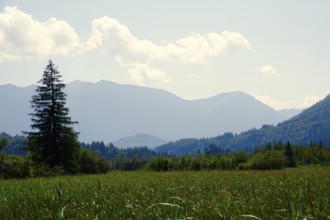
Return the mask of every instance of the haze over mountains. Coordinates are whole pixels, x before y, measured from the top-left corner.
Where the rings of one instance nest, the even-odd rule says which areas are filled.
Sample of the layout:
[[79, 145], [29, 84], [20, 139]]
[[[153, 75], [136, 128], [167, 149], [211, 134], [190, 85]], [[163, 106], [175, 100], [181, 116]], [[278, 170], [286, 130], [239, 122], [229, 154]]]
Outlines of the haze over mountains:
[[[113, 142], [118, 139], [142, 133], [146, 134], [146, 144], [151, 139], [151, 135], [158, 137], [158, 140], [177, 140], [183, 138], [195, 138], [216, 136], [225, 132], [238, 133], [251, 128], [258, 128], [265, 124], [276, 124], [285, 120], [298, 113], [300, 111], [276, 111], [247, 94], [242, 92], [236, 92], [220, 94], [210, 98], [188, 101], [163, 90], [131, 85], [124, 85], [106, 81], [101, 81], [97, 83], [91, 83], [76, 81], [67, 85], [66, 90], [67, 96], [67, 105], [70, 110], [70, 115], [74, 121], [80, 122], [74, 127], [80, 134], [79, 139], [84, 142], [97, 141]], [[32, 110], [29, 102], [35, 91], [35, 86], [31, 86], [22, 88], [11, 85], [0, 85], [0, 131], [6, 132], [12, 135], [19, 134], [23, 131], [30, 130], [30, 118], [29, 114]]]

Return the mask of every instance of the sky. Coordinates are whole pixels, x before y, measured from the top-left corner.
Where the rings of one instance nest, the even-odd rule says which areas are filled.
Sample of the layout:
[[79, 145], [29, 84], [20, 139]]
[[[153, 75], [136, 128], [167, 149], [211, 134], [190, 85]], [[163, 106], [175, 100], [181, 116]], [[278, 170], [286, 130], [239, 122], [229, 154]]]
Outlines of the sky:
[[41, 78], [43, 70], [50, 58], [57, 65], [66, 83], [78, 80], [92, 82], [107, 80], [124, 84], [130, 84], [162, 89], [189, 100], [211, 97], [220, 93], [236, 91], [242, 91], [252, 95], [274, 109], [307, 108], [330, 93], [330, 43], [330, 1], [324, 0], [313, 1], [307, 0], [269, 0], [229, 1], [217, 0], [199, 1], [183, 0], [177, 1], [171, 0], [165, 1], [143, 0], [139, 1], [127, 0], [118, 1], [106, 0], [84, 1], [72, 0], [68, 1], [60, 0], [55, 1], [39, 0], [24, 1], [20, 0], [0, 0], [0, 85], [11, 84], [23, 87], [34, 84]]

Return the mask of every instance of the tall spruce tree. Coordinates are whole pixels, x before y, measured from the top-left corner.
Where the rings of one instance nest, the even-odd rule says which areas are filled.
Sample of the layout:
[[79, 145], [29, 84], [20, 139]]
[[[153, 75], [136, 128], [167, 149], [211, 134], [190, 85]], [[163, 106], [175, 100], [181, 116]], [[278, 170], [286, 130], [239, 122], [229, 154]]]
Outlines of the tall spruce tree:
[[61, 75], [57, 68], [50, 59], [44, 71], [42, 79], [38, 83], [36, 94], [32, 96], [31, 105], [35, 112], [30, 114], [32, 122], [31, 128], [38, 131], [32, 132], [28, 132], [29, 144], [29, 149], [31, 152], [33, 160], [38, 163], [47, 163], [50, 167], [59, 166], [63, 167], [66, 172], [77, 172], [79, 167], [78, 166], [79, 155], [80, 149], [80, 145], [77, 139], [78, 134], [74, 131], [72, 125], [78, 122], [71, 121], [71, 117], [68, 116], [69, 110], [65, 105], [66, 103], [66, 95], [63, 91], [65, 85], [61, 79]]

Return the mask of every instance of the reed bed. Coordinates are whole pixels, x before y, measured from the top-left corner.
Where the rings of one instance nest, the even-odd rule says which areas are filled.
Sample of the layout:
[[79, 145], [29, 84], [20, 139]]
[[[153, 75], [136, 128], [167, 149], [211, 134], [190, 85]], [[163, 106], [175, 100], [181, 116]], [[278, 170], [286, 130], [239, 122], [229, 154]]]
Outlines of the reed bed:
[[127, 172], [112, 172], [102, 175], [90, 175], [27, 179], [23, 180], [0, 180], [0, 219], [330, 219], [330, 167], [310, 166], [290, 169], [271, 171], [209, 171], [187, 172], [149, 172], [145, 171]]

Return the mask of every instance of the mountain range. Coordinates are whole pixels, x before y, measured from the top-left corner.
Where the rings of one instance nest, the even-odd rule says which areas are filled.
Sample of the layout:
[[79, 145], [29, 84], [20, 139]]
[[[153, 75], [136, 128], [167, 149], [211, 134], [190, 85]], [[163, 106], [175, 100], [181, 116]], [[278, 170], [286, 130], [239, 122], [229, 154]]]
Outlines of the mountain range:
[[288, 120], [278, 124], [277, 126], [271, 125], [264, 125], [259, 129], [251, 129], [243, 132], [237, 135], [231, 133], [227, 133], [212, 138], [194, 139], [183, 139], [163, 145], [155, 149], [155, 152], [179, 155], [190, 154], [201, 152], [206, 148], [212, 144], [224, 150], [229, 149], [232, 151], [237, 151], [242, 150], [247, 151], [251, 151], [256, 147], [265, 145], [268, 143], [285, 143], [290, 141], [290, 143], [304, 146], [317, 145], [321, 147], [330, 145], [330, 94], [326, 98]]
[[[289, 112], [277, 111], [262, 103], [252, 96], [242, 92], [223, 93], [209, 98], [194, 100], [185, 100], [181, 98], [163, 90], [131, 85], [125, 85], [107, 81], [102, 81], [95, 83], [77, 81], [67, 84], [65, 91], [67, 95], [67, 102], [72, 120], [80, 123], [74, 126], [76, 131], [80, 132], [79, 140], [84, 142], [99, 141], [125, 143], [121, 146], [130, 146], [139, 140], [139, 144], [156, 146], [156, 141], [168, 141], [191, 137], [196, 138], [216, 136], [225, 132], [239, 133], [252, 128], [259, 128], [265, 124], [277, 124], [297, 114], [300, 110], [294, 110]], [[0, 130], [12, 135], [19, 134], [23, 131], [29, 131], [31, 122], [28, 113], [32, 112], [29, 102], [37, 86], [19, 87], [12, 85], [0, 85]], [[141, 135], [133, 136], [137, 134], [148, 134], [141, 139]], [[149, 141], [153, 139], [153, 144]], [[122, 137], [131, 137], [126, 139]]]

